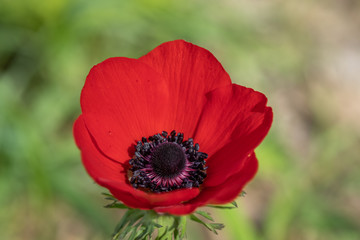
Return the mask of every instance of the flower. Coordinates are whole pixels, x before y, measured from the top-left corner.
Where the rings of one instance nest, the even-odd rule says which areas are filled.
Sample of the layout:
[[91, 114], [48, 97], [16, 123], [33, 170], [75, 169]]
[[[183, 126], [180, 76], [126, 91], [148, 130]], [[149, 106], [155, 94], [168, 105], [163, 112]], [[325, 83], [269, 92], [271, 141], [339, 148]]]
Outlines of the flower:
[[216, 58], [207, 50], [182, 40], [177, 40], [164, 43], [139, 59], [120, 57], [110, 58], [93, 67], [87, 77], [81, 95], [81, 103], [82, 113], [74, 124], [74, 135], [76, 143], [81, 151], [82, 161], [89, 175], [100, 185], [106, 188], [119, 200], [131, 208], [152, 209], [159, 213], [167, 213], [175, 215], [183, 215], [191, 213], [198, 207], [208, 204], [222, 204], [230, 202], [236, 198], [245, 186], [254, 176], [258, 168], [258, 162], [254, 151], [269, 131], [272, 121], [272, 109], [266, 106], [267, 98], [260, 92], [232, 83], [230, 78]]

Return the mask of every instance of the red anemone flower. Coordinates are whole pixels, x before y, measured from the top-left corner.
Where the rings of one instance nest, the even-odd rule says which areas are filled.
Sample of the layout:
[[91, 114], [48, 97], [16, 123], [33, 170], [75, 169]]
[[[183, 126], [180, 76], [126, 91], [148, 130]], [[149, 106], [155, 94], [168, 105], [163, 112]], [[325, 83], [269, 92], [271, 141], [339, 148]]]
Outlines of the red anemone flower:
[[142, 209], [152, 209], [159, 213], [182, 215], [191, 213], [198, 207], [208, 204], [222, 204], [230, 202], [236, 198], [243, 188], [254, 176], [259, 166], [254, 151], [269, 131], [272, 121], [272, 109], [266, 106], [267, 99], [262, 93], [232, 83], [230, 78], [216, 58], [207, 50], [182, 40], [177, 40], [162, 44], [144, 56], [138, 59], [119, 57], [108, 59], [93, 67], [87, 77], [81, 95], [81, 103], [82, 113], [74, 123], [74, 134], [76, 142], [81, 151], [83, 164], [91, 177], [100, 185], [106, 188], [119, 200], [130, 207]]

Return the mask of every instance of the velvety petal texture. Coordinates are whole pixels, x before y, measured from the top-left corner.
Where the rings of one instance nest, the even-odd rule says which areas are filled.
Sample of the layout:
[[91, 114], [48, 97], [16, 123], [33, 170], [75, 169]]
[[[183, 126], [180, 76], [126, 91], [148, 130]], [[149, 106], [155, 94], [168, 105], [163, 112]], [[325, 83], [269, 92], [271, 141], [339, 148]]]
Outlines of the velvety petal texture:
[[128, 147], [143, 136], [147, 136], [157, 132], [162, 131], [166, 119], [170, 110], [168, 102], [169, 98], [169, 83], [164, 80], [164, 78], [147, 65], [135, 59], [123, 58], [110, 58], [92, 68], [87, 78], [81, 94], [81, 106], [84, 120], [89, 131], [100, 149], [108, 156], [115, 160], [123, 163], [128, 160]]
[[219, 87], [227, 86], [231, 84], [231, 79], [217, 59], [207, 50], [182, 40], [167, 42], [160, 45], [146, 55], [138, 59], [150, 66], [163, 77], [169, 85], [168, 91], [171, 96], [169, 100], [171, 107], [169, 114], [168, 124], [166, 129], [180, 129], [187, 136], [192, 136], [196, 128], [196, 124], [206, 102], [205, 94], [210, 91]]
[[[81, 151], [81, 158], [86, 170], [96, 183], [108, 189], [118, 199], [130, 207], [142, 209], [153, 209], [158, 212], [179, 215], [189, 214], [199, 207], [209, 204], [225, 204], [235, 199], [245, 186], [254, 176], [258, 168], [258, 161], [253, 150], [260, 144], [270, 129], [273, 116], [272, 109], [267, 106], [267, 98], [263, 94], [248, 88], [231, 83], [230, 78], [222, 66], [210, 52], [205, 49], [182, 40], [177, 40], [162, 44], [141, 58], [135, 59], [120, 57], [107, 59], [92, 68], [87, 78], [81, 94], [81, 103], [82, 113], [75, 122], [73, 131], [76, 143]], [[184, 188], [167, 192], [156, 193], [134, 188], [129, 181], [130, 160], [135, 153], [134, 146], [141, 139], [164, 131], [183, 132], [185, 139], [191, 138], [200, 145], [200, 151], [208, 154], [206, 161], [207, 175], [200, 187]]]

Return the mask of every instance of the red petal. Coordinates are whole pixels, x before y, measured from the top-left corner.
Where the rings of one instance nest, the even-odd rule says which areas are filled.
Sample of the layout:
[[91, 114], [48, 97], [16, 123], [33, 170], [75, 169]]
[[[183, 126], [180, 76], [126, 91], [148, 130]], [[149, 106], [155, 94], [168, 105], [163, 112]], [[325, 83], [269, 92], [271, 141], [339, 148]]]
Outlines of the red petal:
[[267, 108], [262, 125], [260, 126], [250, 134], [240, 137], [224, 147], [220, 150], [213, 156], [213, 160], [207, 164], [209, 168], [207, 172], [208, 176], [205, 180], [203, 186], [214, 186], [218, 185], [222, 183], [226, 180], [232, 175], [237, 172], [243, 167], [244, 163], [243, 158], [249, 154], [248, 150], [252, 151], [262, 140], [264, 138], [270, 127], [272, 119], [272, 112], [270, 108]]
[[128, 148], [143, 136], [149, 136], [162, 131], [164, 128], [169, 109], [167, 104], [169, 95], [168, 90], [168, 85], [161, 76], [148, 66], [135, 59], [121, 58], [110, 58], [92, 68], [86, 80], [81, 96], [81, 104], [83, 112], [84, 120], [89, 131], [102, 151], [110, 157], [120, 162], [129, 161], [129, 157], [124, 157], [128, 151]]
[[[86, 170], [91, 177], [101, 186], [106, 187], [103, 183], [97, 180], [100, 178], [106, 178], [109, 180], [113, 180], [117, 181], [121, 179], [125, 180], [125, 175], [123, 166], [119, 163], [111, 160], [104, 156], [94, 144], [88, 131], [87, 130], [83, 120], [83, 116], [81, 114], [74, 124], [74, 134], [75, 140], [78, 146], [81, 150], [82, 160]], [[143, 209], [150, 206], [146, 202], [142, 202], [137, 199], [130, 194], [126, 193], [121, 200], [122, 201], [129, 206]]]
[[149, 208], [160, 206], [166, 206], [178, 204], [188, 201], [196, 197], [200, 192], [198, 188], [186, 189], [182, 189], [169, 192], [165, 193], [147, 193], [143, 191], [135, 189], [130, 185], [120, 181], [110, 181], [104, 178], [105, 179], [98, 179], [98, 181], [102, 183], [102, 185], [107, 187], [111, 191], [114, 196], [120, 200], [122, 200], [126, 194], [131, 194], [135, 198], [142, 202], [146, 202], [149, 206]]
[[195, 211], [197, 207], [197, 205], [193, 204], [181, 204], [177, 205], [164, 207], [158, 207], [154, 208], [155, 211], [159, 213], [166, 213], [174, 215], [186, 215], [191, 213]]
[[76, 143], [81, 150], [82, 160], [85, 167], [90, 176], [95, 180], [100, 177], [106, 177], [114, 180], [118, 179], [123, 168], [121, 164], [117, 162], [113, 161], [102, 155], [94, 144], [84, 122], [83, 115], [80, 115], [76, 121], [75, 121], [73, 130], [74, 136]]
[[170, 84], [170, 102], [172, 109], [169, 116], [170, 120], [169, 128], [174, 129], [185, 133], [185, 137], [192, 137], [196, 127], [202, 108], [206, 101], [205, 94], [213, 89], [231, 84], [230, 78], [221, 65], [211, 53], [205, 49], [182, 40], [178, 40], [164, 43], [159, 46], [146, 55], [140, 58], [139, 60], [149, 65], [163, 76]]
[[[195, 137], [200, 144], [202, 150], [211, 155], [223, 146], [232, 140], [237, 138], [238, 136], [234, 134], [234, 130], [240, 126], [245, 130], [242, 134], [245, 134], [252, 131], [261, 123], [259, 118], [263, 115], [266, 102], [266, 97], [260, 93], [248, 88], [234, 84], [222, 88], [219, 88], [207, 94], [208, 99], [204, 108]], [[260, 113], [256, 110], [260, 109]], [[250, 124], [244, 124], [245, 122]]]
[[272, 122], [272, 112], [271, 108], [265, 106], [267, 98], [264, 95], [251, 89], [234, 84], [230, 86], [217, 89], [208, 94], [208, 101], [204, 108], [195, 137], [195, 139], [201, 146], [200, 150], [209, 154], [207, 176], [203, 186], [215, 186], [224, 182], [227, 178], [240, 170], [243, 164], [241, 160], [245, 158], [249, 153], [253, 152], [254, 148], [259, 145], [269, 130]]
[[255, 175], [257, 171], [258, 167], [258, 162], [256, 157], [254, 153], [248, 157], [244, 160], [244, 164], [241, 170], [229, 177], [226, 181], [221, 184], [214, 187], [205, 187], [197, 199], [193, 201], [198, 204], [200, 203], [203, 204], [221, 204], [228, 203], [232, 201], [237, 197], [244, 187]]

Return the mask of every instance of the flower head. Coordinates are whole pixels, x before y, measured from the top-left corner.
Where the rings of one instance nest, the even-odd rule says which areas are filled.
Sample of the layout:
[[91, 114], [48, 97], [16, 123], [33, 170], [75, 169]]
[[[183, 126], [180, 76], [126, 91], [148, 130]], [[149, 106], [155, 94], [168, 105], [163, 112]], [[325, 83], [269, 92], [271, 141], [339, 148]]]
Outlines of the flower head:
[[118, 199], [130, 207], [142, 209], [153, 209], [158, 212], [180, 215], [191, 213], [198, 207], [208, 204], [221, 204], [229, 202], [236, 198], [243, 188], [254, 176], [258, 168], [258, 164], [254, 151], [269, 131], [272, 121], [272, 109], [266, 106], [267, 99], [263, 94], [248, 88], [231, 83], [230, 78], [221, 65], [209, 51], [185, 41], [177, 40], [162, 44], [141, 58], [135, 59], [120, 57], [108, 59], [92, 68], [87, 78], [81, 94], [81, 103], [82, 113], [74, 123], [74, 136], [77, 144], [81, 151], [83, 164], [91, 177], [100, 185], [108, 189]]

